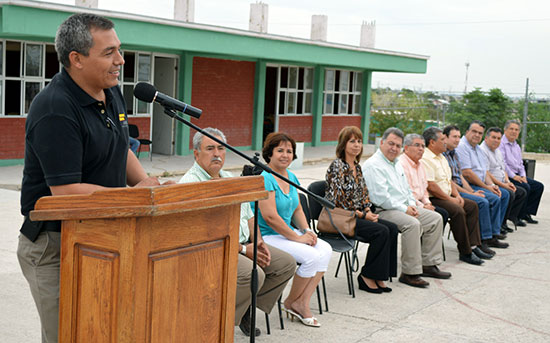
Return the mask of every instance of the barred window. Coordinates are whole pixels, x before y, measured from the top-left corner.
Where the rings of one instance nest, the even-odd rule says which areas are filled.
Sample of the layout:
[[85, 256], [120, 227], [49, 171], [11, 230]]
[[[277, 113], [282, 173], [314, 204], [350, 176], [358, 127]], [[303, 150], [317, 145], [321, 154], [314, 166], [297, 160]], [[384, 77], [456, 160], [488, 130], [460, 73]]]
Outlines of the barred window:
[[326, 69], [325, 72], [324, 99], [323, 114], [344, 114], [355, 115], [360, 114], [361, 110], [362, 73], [360, 72], [344, 70]]
[[60, 71], [61, 66], [57, 59], [57, 55], [53, 44], [38, 43], [7, 40], [0, 40], [0, 100], [1, 106], [0, 115], [10, 116], [15, 115], [24, 115], [28, 113], [32, 101], [37, 94], [50, 82], [53, 75]]
[[127, 106], [127, 115], [138, 114], [151, 114], [151, 104], [136, 99], [133, 95], [133, 89], [138, 82], [151, 82], [152, 78], [152, 58], [151, 54], [139, 52], [126, 51], [122, 52], [126, 63], [122, 66], [121, 79], [122, 90]]
[[278, 77], [279, 81], [278, 86], [278, 108], [277, 113], [283, 115], [306, 114], [312, 114], [313, 82], [313, 68], [289, 66], [280, 66], [278, 69]]

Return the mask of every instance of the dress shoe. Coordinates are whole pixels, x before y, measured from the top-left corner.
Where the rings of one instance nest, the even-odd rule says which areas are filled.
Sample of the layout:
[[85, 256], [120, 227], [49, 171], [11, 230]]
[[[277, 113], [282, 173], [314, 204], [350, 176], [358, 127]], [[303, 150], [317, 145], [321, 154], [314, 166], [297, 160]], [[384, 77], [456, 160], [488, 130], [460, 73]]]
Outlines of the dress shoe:
[[500, 249], [508, 248], [509, 244], [507, 243], [501, 242], [496, 238], [492, 238], [483, 242], [487, 244], [487, 246], [495, 248], [502, 248]]
[[481, 259], [487, 259], [485, 260], [491, 259], [494, 255], [483, 252], [479, 247], [475, 247], [472, 251], [473, 255], [474, 254]]
[[459, 255], [459, 259], [464, 262], [475, 265], [480, 265], [484, 263], [485, 262], [478, 257], [478, 256], [473, 253], [469, 253], [471, 254], [461, 254]]
[[514, 224], [518, 227], [525, 227], [527, 226], [525, 222], [522, 220], [520, 219], [514, 222]]
[[538, 222], [538, 221], [532, 218], [531, 215], [527, 214], [529, 215], [527, 215], [523, 218], [521, 218], [527, 222], [527, 223], [532, 224], [537, 224]]
[[448, 279], [451, 277], [451, 273], [442, 271], [435, 265], [431, 266], [423, 266], [423, 274], [420, 275], [423, 277], [431, 277], [441, 279]]
[[370, 288], [366, 283], [361, 275], [357, 275], [359, 276], [357, 277], [359, 289], [370, 293], [379, 294], [383, 293], [383, 290], [380, 288]]
[[483, 243], [477, 247], [482, 251], [487, 254], [493, 255], [493, 257], [496, 253], [495, 251], [489, 248], [485, 242], [481, 242]]
[[[248, 337], [250, 337], [250, 331], [251, 327], [250, 320], [250, 307], [249, 307], [242, 318], [239, 327], [244, 334]], [[255, 335], [256, 337], [261, 335], [261, 331], [259, 328], [255, 328]]]
[[515, 231], [506, 224], [503, 224], [501, 227], [501, 234], [504, 230], [504, 232], [508, 233], [512, 233]]
[[402, 273], [399, 278], [399, 282], [406, 284], [410, 286], [421, 288], [425, 288], [429, 286], [429, 282], [423, 280], [420, 276], [416, 275], [410, 275]]
[[507, 236], [502, 234], [502, 233], [500, 234], [495, 234], [494, 233], [493, 238], [495, 238], [499, 240], [503, 240], [507, 238]]

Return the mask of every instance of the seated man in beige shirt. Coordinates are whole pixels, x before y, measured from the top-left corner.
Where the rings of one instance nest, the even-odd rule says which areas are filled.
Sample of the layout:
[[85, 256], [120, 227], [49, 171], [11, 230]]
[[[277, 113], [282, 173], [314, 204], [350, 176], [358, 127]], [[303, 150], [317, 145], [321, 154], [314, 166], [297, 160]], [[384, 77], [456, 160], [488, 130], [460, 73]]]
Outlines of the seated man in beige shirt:
[[474, 201], [462, 198], [459, 193], [455, 185], [451, 182], [452, 176], [451, 171], [446, 159], [442, 154], [446, 149], [446, 138], [441, 129], [434, 127], [430, 127], [424, 131], [423, 135], [427, 148], [424, 152], [421, 162], [425, 168], [428, 182], [428, 190], [430, 194], [430, 200], [433, 204], [444, 208], [449, 213], [451, 230], [458, 247], [460, 260], [470, 264], [479, 265], [483, 263], [483, 259], [489, 259], [494, 256], [485, 252], [480, 249], [481, 243], [478, 218], [479, 214], [477, 205]]

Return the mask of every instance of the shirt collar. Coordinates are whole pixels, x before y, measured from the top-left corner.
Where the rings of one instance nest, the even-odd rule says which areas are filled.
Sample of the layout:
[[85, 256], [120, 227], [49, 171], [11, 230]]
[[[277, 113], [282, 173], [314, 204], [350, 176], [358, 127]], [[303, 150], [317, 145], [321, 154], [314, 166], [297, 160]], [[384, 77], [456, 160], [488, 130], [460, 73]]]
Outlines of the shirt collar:
[[399, 161], [399, 157], [396, 157], [394, 161], [393, 162], [386, 158], [385, 156], [379, 148], [376, 153], [377, 154], [387, 163], [393, 166], [395, 166], [398, 161]]
[[[208, 180], [212, 179], [212, 176], [207, 172], [195, 161], [191, 169], [190, 168], [190, 172], [191, 170], [198, 175], [201, 180]], [[227, 177], [231, 177], [233, 175], [229, 172], [225, 172], [222, 168], [219, 173], [221, 178]]]
[[[71, 77], [64, 66], [61, 72], [60, 77], [66, 85], [69, 90], [73, 95], [82, 107], [85, 107], [94, 104], [98, 102], [98, 100], [92, 97], [81, 88]], [[106, 100], [106, 104], [109, 104], [113, 98], [112, 89], [108, 88], [109, 89], [104, 89]]]
[[400, 157], [407, 161], [412, 166], [417, 170], [420, 164], [420, 160], [418, 163], [414, 161], [408, 156], [404, 153], [400, 156]]

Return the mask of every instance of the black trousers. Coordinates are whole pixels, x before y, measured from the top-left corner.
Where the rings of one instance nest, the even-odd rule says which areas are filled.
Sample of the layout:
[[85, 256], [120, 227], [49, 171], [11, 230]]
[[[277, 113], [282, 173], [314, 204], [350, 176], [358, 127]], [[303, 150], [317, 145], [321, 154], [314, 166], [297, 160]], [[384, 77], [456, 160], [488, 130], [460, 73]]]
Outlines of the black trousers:
[[510, 198], [506, 214], [505, 219], [512, 220], [510, 221], [515, 222], [520, 219], [519, 214], [526, 200], [527, 193], [525, 189], [521, 187], [516, 187], [516, 191], [514, 192], [510, 190], [506, 189], [506, 191], [510, 194]]
[[520, 211], [519, 215], [519, 219], [523, 219], [528, 215], [536, 215], [544, 189], [544, 185], [541, 183], [533, 179], [527, 177], [527, 183], [520, 183], [515, 180], [511, 179], [511, 180], [516, 186], [524, 189], [527, 193], [527, 199], [524, 204]]
[[368, 249], [365, 262], [361, 270], [361, 275], [367, 278], [377, 280], [388, 280], [390, 276], [397, 277], [397, 243], [398, 229], [396, 225], [388, 221], [379, 219], [378, 222], [374, 222], [358, 218], [356, 221], [356, 234], [355, 239], [361, 242], [369, 243]]

